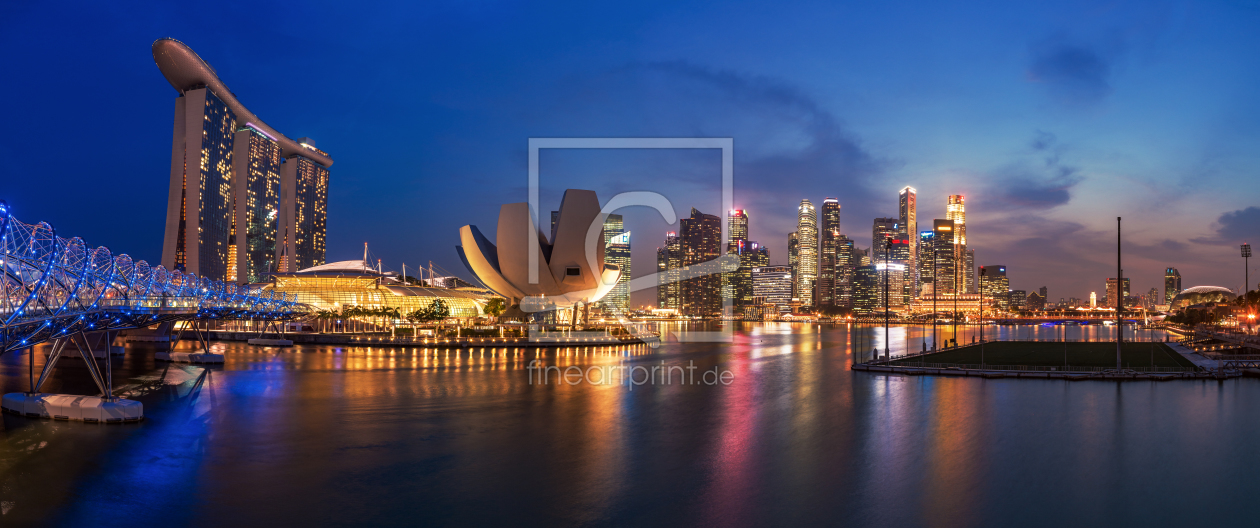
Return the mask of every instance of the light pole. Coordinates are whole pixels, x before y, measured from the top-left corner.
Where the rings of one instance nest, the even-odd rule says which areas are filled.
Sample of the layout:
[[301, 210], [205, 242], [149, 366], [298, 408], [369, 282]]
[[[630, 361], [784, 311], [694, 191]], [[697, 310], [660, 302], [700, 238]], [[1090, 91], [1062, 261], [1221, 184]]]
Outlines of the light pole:
[[984, 336], [983, 332], [984, 328], [983, 314], [984, 310], [983, 297], [983, 292], [986, 285], [985, 279], [987, 270], [982, 266], [979, 271], [979, 279], [980, 284], [978, 289], [980, 305], [979, 306], [979, 320], [978, 322], [980, 326], [979, 336], [980, 340], [980, 360], [981, 368], [984, 368]]
[[[1248, 262], [1251, 255], [1251, 247], [1249, 243], [1245, 243], [1241, 245], [1241, 254], [1244, 259], [1244, 277], [1243, 300], [1243, 306], [1248, 308], [1249, 302], [1249, 269]], [[1249, 319], [1248, 333], [1250, 333], [1250, 317]]]
[[892, 238], [887, 236], [886, 240], [884, 282], [885, 342], [885, 359], [890, 361], [889, 332], [889, 319], [890, 315], [889, 294], [889, 277], [890, 275], [889, 262], [892, 246]]

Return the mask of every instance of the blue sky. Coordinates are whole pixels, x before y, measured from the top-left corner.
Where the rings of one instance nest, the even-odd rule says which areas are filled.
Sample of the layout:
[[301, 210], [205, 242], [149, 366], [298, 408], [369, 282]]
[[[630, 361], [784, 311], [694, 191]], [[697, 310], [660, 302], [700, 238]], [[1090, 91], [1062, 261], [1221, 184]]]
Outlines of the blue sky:
[[[130, 7], [9, 2], [0, 7], [0, 60], [7, 75], [0, 88], [8, 125], [0, 131], [0, 194], [25, 221], [47, 220], [64, 233], [154, 262], [160, 258], [175, 93], [154, 65], [148, 46], [161, 36], [181, 39], [208, 61], [250, 110], [290, 137], [311, 136], [334, 157], [329, 210], [329, 260], [356, 259], [365, 241], [392, 269], [428, 262], [463, 273], [453, 249], [459, 226], [472, 222], [492, 232], [499, 204], [524, 200], [528, 137], [734, 137], [737, 204], [750, 210], [753, 236], [781, 263], [799, 199], [840, 198], [843, 232], [869, 247], [871, 218], [896, 214], [896, 190], [907, 184], [919, 189], [921, 222], [943, 217], [946, 194], [967, 195], [969, 240], [979, 263], [1008, 265], [1014, 289], [1049, 287], [1051, 298], [1088, 295], [1114, 274], [1114, 217], [1125, 217], [1125, 270], [1138, 291], [1161, 286], [1164, 266], [1178, 266], [1189, 285], [1242, 286], [1239, 242], [1260, 242], [1260, 182], [1260, 1], [1215, 2], [756, 3], [702, 2], [533, 4], [518, 2], [265, 4], [153, 4]], [[683, 215], [693, 206], [718, 214], [718, 157], [712, 153], [606, 152], [553, 152], [543, 155], [543, 200], [555, 207], [565, 187], [592, 188], [605, 199], [622, 190], [655, 190], [668, 196]], [[655, 249], [668, 226], [648, 210], [628, 210], [637, 276], [653, 270]]]

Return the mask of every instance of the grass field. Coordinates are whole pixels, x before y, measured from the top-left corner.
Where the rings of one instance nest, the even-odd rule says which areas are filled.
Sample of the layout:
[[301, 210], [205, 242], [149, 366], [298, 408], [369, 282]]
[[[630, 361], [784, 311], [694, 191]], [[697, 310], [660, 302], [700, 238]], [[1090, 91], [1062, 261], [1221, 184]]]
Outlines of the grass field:
[[[984, 344], [984, 364], [991, 365], [1065, 366], [1065, 342], [992, 342]], [[1140, 342], [1127, 342], [1123, 344], [1122, 361], [1125, 367], [1194, 367], [1192, 363], [1162, 343]], [[1067, 342], [1066, 347], [1066, 364], [1071, 366], [1090, 367], [1115, 367], [1116, 357], [1116, 346], [1114, 342]], [[940, 352], [893, 363], [911, 365], [919, 363], [939, 363], [980, 364], [981, 348], [976, 345], [953, 350]]]

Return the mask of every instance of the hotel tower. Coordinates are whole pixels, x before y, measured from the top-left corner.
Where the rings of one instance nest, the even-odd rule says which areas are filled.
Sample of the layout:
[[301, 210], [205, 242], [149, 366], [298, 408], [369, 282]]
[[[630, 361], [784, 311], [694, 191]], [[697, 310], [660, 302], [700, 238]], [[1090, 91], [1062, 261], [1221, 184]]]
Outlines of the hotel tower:
[[214, 279], [238, 282], [257, 282], [270, 272], [290, 272], [324, 263], [328, 180], [332, 159], [308, 138], [295, 141], [274, 130], [242, 105], [206, 62], [187, 46], [173, 39], [160, 39], [151, 46], [156, 65], [179, 94], [175, 103], [168, 211], [163, 243], [162, 264], [167, 268]]

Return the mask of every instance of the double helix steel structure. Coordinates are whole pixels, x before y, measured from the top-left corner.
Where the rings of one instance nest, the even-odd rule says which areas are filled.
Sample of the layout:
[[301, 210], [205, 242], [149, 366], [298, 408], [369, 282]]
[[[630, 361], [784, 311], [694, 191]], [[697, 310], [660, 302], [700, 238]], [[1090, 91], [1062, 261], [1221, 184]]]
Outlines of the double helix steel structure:
[[249, 319], [261, 321], [287, 320], [306, 314], [307, 307], [280, 293], [220, 281], [150, 265], [143, 260], [135, 262], [126, 254], [114, 255], [105, 247], [90, 249], [81, 238], [60, 238], [49, 223], [27, 224], [11, 217], [7, 203], [0, 201], [0, 270], [0, 354], [83, 332], [109, 331], [143, 327], [171, 321], [195, 320]]

